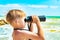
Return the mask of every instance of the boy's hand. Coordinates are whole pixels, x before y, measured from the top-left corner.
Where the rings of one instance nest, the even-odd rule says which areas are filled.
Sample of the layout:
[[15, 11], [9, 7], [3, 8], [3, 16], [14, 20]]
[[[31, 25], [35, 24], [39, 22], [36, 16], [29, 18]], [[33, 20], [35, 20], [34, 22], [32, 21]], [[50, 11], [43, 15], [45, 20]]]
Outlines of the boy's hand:
[[34, 21], [31, 22], [36, 23], [41, 21], [39, 19], [38, 16], [34, 16], [36, 15], [32, 16], [32, 20]]

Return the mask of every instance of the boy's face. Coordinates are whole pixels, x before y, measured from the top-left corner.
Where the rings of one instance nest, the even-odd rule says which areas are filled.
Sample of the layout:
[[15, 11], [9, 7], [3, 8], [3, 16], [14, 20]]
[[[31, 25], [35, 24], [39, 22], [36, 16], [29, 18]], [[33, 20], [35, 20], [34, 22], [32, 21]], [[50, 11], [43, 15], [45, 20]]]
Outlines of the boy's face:
[[14, 22], [11, 23], [14, 28], [24, 28], [26, 23], [25, 23], [24, 19], [26, 18], [18, 18], [12, 21]]

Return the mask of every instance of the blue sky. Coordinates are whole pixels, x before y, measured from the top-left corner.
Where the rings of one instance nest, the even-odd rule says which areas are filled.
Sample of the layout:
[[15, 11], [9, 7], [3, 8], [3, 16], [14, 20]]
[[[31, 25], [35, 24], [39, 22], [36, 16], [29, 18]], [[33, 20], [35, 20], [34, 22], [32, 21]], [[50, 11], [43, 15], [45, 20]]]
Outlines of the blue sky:
[[17, 4], [15, 3], [20, 4], [43, 4], [48, 5], [46, 4], [50, 5], [54, 5], [60, 2], [60, 0], [0, 0], [0, 4]]
[[37, 5], [35, 4], [39, 5], [37, 4], [42, 5], [55, 5], [60, 4], [60, 0], [0, 0], [0, 4], [34, 4]]
[[20, 9], [24, 11], [27, 15], [40, 15], [53, 16], [60, 16], [60, 0], [0, 0], [0, 16], [3, 15], [3, 16], [6, 15], [7, 12], [12, 9]]
[[44, 4], [45, 2], [45, 4], [51, 0], [0, 0], [0, 4], [16, 4], [14, 3], [21, 4]]

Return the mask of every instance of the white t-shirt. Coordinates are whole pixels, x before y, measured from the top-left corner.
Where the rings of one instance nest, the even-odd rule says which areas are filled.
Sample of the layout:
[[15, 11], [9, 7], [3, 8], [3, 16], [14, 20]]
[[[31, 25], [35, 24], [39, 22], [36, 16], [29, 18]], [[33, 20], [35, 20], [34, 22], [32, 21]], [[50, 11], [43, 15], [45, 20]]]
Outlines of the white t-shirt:
[[13, 32], [13, 27], [9, 24], [4, 25], [0, 26], [0, 40], [13, 40], [12, 36]]

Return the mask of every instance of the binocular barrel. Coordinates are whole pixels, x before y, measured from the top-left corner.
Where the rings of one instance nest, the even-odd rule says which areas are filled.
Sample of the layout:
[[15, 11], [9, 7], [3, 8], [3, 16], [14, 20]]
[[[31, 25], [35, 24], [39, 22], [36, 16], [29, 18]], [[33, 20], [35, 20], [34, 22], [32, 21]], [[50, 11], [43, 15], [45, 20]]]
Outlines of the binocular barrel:
[[[32, 16], [27, 16], [27, 18], [25, 18], [25, 22], [31, 22], [32, 20]], [[42, 22], [46, 21], [46, 17], [44, 16], [38, 16], [41, 22]]]

